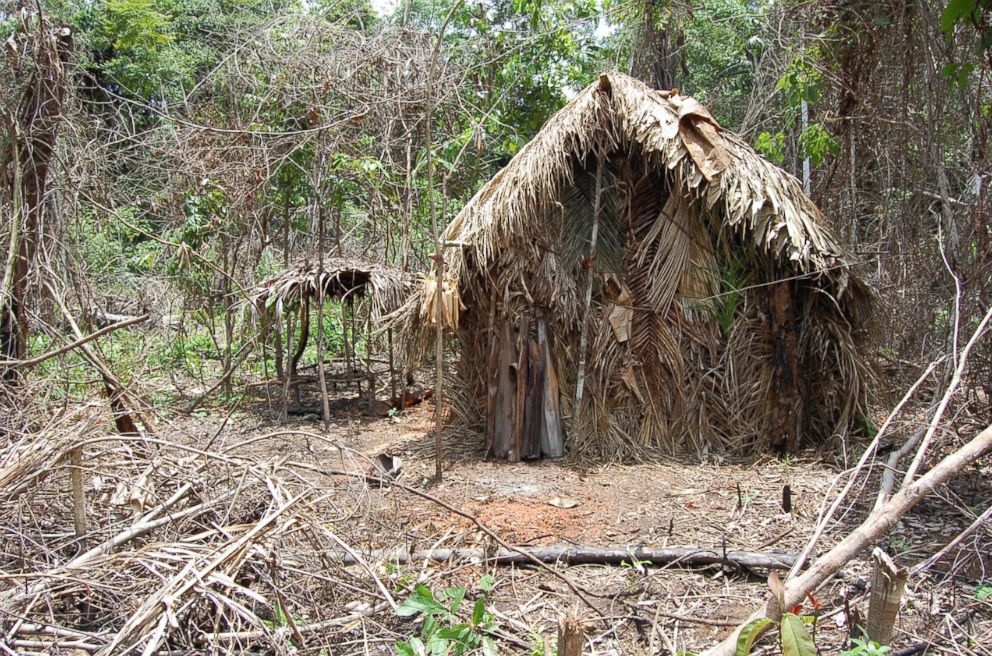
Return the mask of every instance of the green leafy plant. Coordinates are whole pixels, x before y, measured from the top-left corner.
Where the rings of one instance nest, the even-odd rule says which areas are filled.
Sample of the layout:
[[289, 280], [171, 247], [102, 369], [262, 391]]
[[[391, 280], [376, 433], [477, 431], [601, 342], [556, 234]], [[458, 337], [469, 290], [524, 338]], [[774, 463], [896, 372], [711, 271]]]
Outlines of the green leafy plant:
[[839, 151], [839, 144], [822, 123], [811, 123], [800, 135], [799, 144], [801, 153], [810, 159], [813, 166], [819, 166], [828, 155], [837, 155]]
[[975, 598], [979, 601], [992, 601], [992, 584], [983, 584], [976, 587]]
[[746, 272], [746, 263], [740, 259], [734, 259], [721, 268], [720, 294], [713, 298], [711, 308], [713, 317], [719, 325], [724, 337], [730, 337], [738, 311], [744, 300], [743, 289], [749, 285], [749, 279]]
[[773, 163], [778, 165], [782, 165], [785, 159], [785, 153], [786, 149], [785, 136], [783, 132], [779, 131], [774, 133], [766, 132], [759, 133], [754, 144], [754, 148], [767, 159]]
[[891, 650], [891, 647], [887, 645], [882, 645], [870, 639], [865, 634], [863, 638], [852, 638], [851, 642], [853, 646], [849, 649], [841, 653], [841, 656], [882, 656]]
[[423, 621], [419, 636], [411, 636], [408, 640], [396, 642], [397, 653], [401, 656], [446, 656], [450, 654], [457, 656], [481, 647], [484, 656], [495, 656], [498, 652], [490, 632], [495, 626], [495, 620], [486, 607], [487, 596], [494, 586], [494, 578], [487, 574], [480, 579], [478, 587], [482, 593], [473, 605], [470, 617], [463, 621], [458, 614], [467, 593], [464, 587], [447, 588], [437, 596], [427, 587], [422, 584], [417, 584], [410, 596], [399, 605], [396, 612], [401, 617], [423, 616]]
[[[808, 625], [815, 625], [816, 616], [800, 615], [801, 607], [795, 607], [789, 612], [784, 612], [778, 621], [767, 617], [759, 618], [749, 623], [739, 634], [736, 649], [736, 656], [748, 656], [759, 639], [768, 631], [777, 628], [783, 656], [816, 656], [817, 652], [813, 638], [807, 629]], [[784, 586], [774, 571], [769, 574], [768, 584], [782, 608], [784, 602]]]

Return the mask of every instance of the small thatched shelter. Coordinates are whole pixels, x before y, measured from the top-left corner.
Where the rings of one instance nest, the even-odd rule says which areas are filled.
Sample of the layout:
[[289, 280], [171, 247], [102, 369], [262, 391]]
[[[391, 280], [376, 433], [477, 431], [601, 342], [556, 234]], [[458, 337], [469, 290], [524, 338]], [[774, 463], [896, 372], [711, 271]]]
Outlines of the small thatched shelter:
[[283, 308], [308, 303], [318, 297], [318, 292], [322, 287], [323, 298], [353, 299], [357, 297], [369, 297], [371, 317], [376, 322], [402, 305], [411, 291], [412, 281], [410, 276], [397, 269], [358, 258], [340, 257], [326, 257], [321, 260], [298, 262], [265, 278], [249, 291], [247, 304], [258, 312], [272, 311], [278, 316], [283, 314]]
[[[343, 380], [372, 379], [371, 354], [366, 348], [365, 372], [359, 370], [354, 346], [363, 328], [368, 337], [370, 323], [379, 323], [385, 316], [401, 307], [413, 289], [413, 277], [395, 268], [353, 257], [325, 257], [321, 260], [298, 262], [265, 278], [248, 291], [248, 297], [242, 305], [260, 319], [263, 326], [278, 325], [284, 314], [297, 313], [300, 337], [295, 346], [287, 336], [286, 349], [292, 351], [288, 364], [288, 377], [296, 378], [297, 366], [309, 341], [311, 306], [321, 300], [338, 299], [343, 303], [341, 321], [346, 372], [337, 376]], [[355, 320], [355, 302], [364, 301], [363, 318]], [[277, 351], [277, 368], [281, 377], [286, 375], [281, 364], [281, 343]], [[391, 347], [388, 348], [390, 382], [394, 379]]]
[[[625, 459], [668, 453], [746, 452], [771, 446], [783, 450], [847, 435], [865, 404], [867, 370], [858, 347], [871, 296], [795, 179], [760, 157], [742, 139], [722, 131], [710, 114], [693, 99], [651, 88], [623, 74], [610, 73], [584, 90], [554, 117], [459, 213], [443, 234], [446, 267], [441, 298], [445, 328], [455, 334], [459, 357], [449, 394], [454, 427], [485, 435], [491, 454], [512, 459], [559, 454], [562, 440], [571, 453]], [[422, 331], [436, 326], [438, 296], [433, 273], [406, 305], [406, 322]]]

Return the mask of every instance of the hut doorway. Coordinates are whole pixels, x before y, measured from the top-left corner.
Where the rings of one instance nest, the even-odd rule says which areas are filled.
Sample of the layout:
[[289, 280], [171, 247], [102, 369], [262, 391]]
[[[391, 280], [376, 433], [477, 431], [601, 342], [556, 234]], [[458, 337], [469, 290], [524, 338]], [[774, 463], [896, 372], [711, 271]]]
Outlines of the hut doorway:
[[564, 456], [564, 435], [560, 409], [558, 372], [553, 355], [553, 337], [550, 324], [540, 311], [520, 315], [516, 319], [506, 318], [502, 321], [493, 344], [490, 368], [494, 375], [488, 386], [487, 440], [487, 454], [513, 462], [543, 457], [557, 458]]

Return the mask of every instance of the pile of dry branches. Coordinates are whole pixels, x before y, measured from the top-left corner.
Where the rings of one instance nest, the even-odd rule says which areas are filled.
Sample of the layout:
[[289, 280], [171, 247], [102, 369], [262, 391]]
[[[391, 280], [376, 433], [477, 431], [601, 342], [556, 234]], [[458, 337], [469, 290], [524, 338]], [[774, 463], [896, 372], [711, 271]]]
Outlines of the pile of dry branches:
[[[304, 647], [313, 654], [368, 632], [391, 635], [366, 623], [389, 623], [392, 613], [364, 619], [396, 605], [379, 569], [368, 564], [365, 555], [374, 550], [395, 550], [398, 531], [370, 529], [391, 523], [385, 492], [371, 489], [363, 479], [324, 476], [312, 456], [305, 462], [252, 458], [253, 448], [269, 454], [286, 435], [278, 433], [253, 438], [250, 444], [221, 440], [201, 446], [192, 438], [123, 437], [104, 433], [106, 418], [99, 407], [90, 405], [3, 447], [0, 471], [0, 523], [3, 532], [0, 641], [19, 653], [71, 649], [100, 654], [117, 654], [139, 649], [145, 654], [184, 653], [207, 648], [230, 654], [256, 648], [280, 654]], [[310, 435], [319, 459], [343, 470], [366, 471], [369, 463], [334, 441]], [[81, 475], [82, 490], [69, 490], [74, 469]], [[82, 454], [77, 464], [64, 456], [77, 448]]]

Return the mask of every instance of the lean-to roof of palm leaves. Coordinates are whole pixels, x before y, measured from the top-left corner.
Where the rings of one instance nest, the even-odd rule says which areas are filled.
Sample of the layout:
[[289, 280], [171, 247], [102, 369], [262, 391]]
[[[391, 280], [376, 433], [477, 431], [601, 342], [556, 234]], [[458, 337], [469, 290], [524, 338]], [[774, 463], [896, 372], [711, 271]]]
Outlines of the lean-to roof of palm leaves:
[[[852, 293], [859, 301], [867, 297], [867, 290], [859, 280], [849, 277], [849, 266], [839, 245], [826, 229], [822, 215], [794, 177], [763, 159], [740, 138], [722, 131], [707, 110], [691, 98], [652, 89], [636, 79], [616, 72], [603, 75], [547, 121], [538, 134], [498, 173], [484, 185], [448, 226], [443, 237], [446, 242], [472, 247], [479, 265], [485, 267], [514, 235], [527, 235], [530, 223], [540, 219], [557, 200], [562, 189], [573, 182], [575, 162], [584, 162], [589, 155], [628, 151], [634, 146], [651, 164], [668, 169], [674, 192], [695, 200], [762, 253], [791, 261], [798, 273], [826, 276], [837, 299]], [[449, 254], [450, 275], [460, 278], [466, 272], [464, 254]]]
[[316, 298], [318, 289], [322, 286], [325, 296], [342, 299], [354, 296], [368, 296], [371, 303], [372, 318], [377, 321], [403, 304], [413, 287], [413, 278], [398, 269], [356, 258], [338, 257], [325, 257], [322, 262], [314, 261], [299, 262], [262, 280], [251, 289], [245, 304], [258, 312], [273, 311], [280, 316], [284, 308], [296, 305], [304, 298]]

